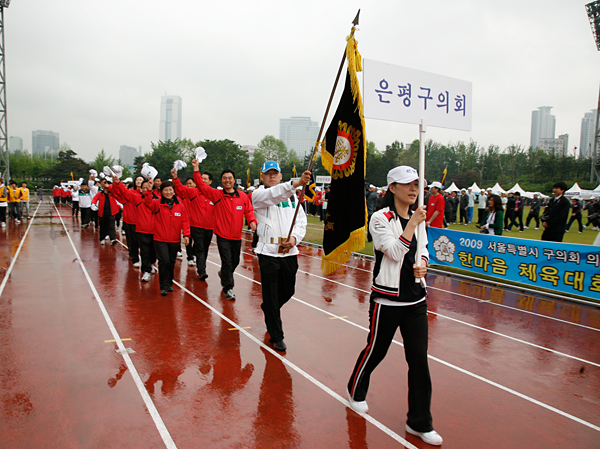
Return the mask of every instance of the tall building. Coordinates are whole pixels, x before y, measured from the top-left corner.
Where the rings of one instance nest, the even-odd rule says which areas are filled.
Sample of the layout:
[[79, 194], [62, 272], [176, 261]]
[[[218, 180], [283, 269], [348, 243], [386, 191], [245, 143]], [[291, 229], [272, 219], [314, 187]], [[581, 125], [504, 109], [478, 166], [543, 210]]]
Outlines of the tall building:
[[242, 150], [247, 152], [249, 156], [249, 160], [251, 161], [253, 160], [255, 151], [259, 148], [258, 147], [254, 145], [242, 145], [241, 148]]
[[568, 156], [568, 134], [563, 134], [556, 138], [539, 138], [537, 147], [547, 153], [551, 153], [554, 151], [556, 155]]
[[15, 136], [10, 136], [9, 139], [9, 150], [12, 151], [22, 151], [23, 149], [23, 140], [21, 137]]
[[164, 142], [166, 141], [180, 139], [182, 138], [181, 125], [182, 127], [182, 98], [178, 96], [165, 96], [161, 96], [160, 119], [159, 140]]
[[593, 151], [594, 141], [594, 136], [596, 129], [597, 108], [589, 112], [585, 113], [584, 118], [582, 119], [580, 139], [580, 158], [587, 158], [592, 156], [590, 150]]
[[280, 119], [280, 128], [279, 139], [283, 141], [289, 150], [294, 150], [297, 155], [302, 158], [307, 154], [311, 154], [317, 139], [319, 130], [319, 123], [311, 121], [310, 117], [293, 117], [285, 119]]
[[555, 117], [549, 113], [552, 107], [546, 106], [542, 106], [536, 111], [532, 111], [531, 135], [530, 142], [530, 146], [533, 148], [537, 147], [539, 139], [544, 138], [555, 138], [555, 128], [556, 122]]
[[139, 156], [141, 156], [141, 148], [139, 151], [134, 147], [129, 146], [125, 145], [121, 145], [119, 151], [119, 158], [123, 166], [128, 168], [132, 168], [134, 164], [134, 159]]
[[60, 145], [59, 142], [59, 134], [51, 131], [38, 130], [32, 132], [32, 155], [45, 156], [47, 152], [58, 151]]

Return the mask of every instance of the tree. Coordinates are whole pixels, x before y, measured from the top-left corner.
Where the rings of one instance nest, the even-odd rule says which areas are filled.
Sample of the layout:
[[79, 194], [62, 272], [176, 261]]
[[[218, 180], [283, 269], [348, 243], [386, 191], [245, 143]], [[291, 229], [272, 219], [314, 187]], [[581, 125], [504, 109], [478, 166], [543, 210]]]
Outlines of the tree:
[[216, 182], [220, 184], [220, 175], [224, 169], [232, 169], [238, 179], [242, 179], [242, 183], [245, 183], [246, 171], [249, 167], [249, 156], [247, 152], [241, 149], [241, 146], [231, 140], [226, 139], [222, 140], [206, 140], [198, 142], [197, 146], [202, 146], [205, 150], [207, 154], [207, 158], [199, 165], [202, 172], [209, 171], [214, 177]]
[[160, 141], [157, 143], [151, 143], [152, 152], [146, 156], [145, 161], [158, 170], [158, 175], [164, 179], [170, 179], [170, 171], [173, 167], [173, 162], [176, 160], [183, 160], [184, 158], [180, 146], [180, 140], [169, 140], [164, 142]]
[[74, 157], [78, 155], [74, 151], [70, 149], [66, 151], [59, 151], [58, 156], [58, 162], [44, 171], [43, 177], [49, 179], [55, 184], [71, 180], [71, 172], [73, 175], [73, 179], [78, 179], [82, 176], [85, 180], [88, 177], [91, 166], [82, 159]]
[[93, 168], [99, 173], [103, 172], [104, 167], [107, 166], [112, 167], [115, 163], [115, 159], [105, 153], [103, 148], [97, 155], [92, 163]]

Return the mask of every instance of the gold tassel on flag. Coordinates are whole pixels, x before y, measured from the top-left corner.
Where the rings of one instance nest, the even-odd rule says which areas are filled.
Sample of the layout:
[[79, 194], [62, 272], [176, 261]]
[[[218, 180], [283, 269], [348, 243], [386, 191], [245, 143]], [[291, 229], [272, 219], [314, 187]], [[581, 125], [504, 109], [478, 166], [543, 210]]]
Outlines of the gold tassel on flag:
[[296, 171], [296, 167], [294, 164], [292, 169], [293, 173], [293, 178], [296, 178], [297, 176]]
[[249, 188], [251, 186], [250, 181], [250, 168], [248, 168], [247, 171], [247, 176], [246, 187]]
[[446, 177], [448, 172], [447, 165], [446, 165], [444, 170], [442, 176], [440, 183], [443, 185], [444, 185]]

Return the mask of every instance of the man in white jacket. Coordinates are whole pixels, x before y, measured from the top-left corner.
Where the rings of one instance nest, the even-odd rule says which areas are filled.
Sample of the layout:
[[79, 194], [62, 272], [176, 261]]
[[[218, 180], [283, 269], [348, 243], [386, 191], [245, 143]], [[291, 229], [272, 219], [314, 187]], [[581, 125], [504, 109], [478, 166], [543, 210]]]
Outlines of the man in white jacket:
[[310, 180], [310, 171], [305, 171], [299, 179], [281, 184], [282, 177], [280, 165], [275, 161], [266, 161], [261, 168], [261, 176], [263, 184], [252, 194], [252, 201], [256, 218], [258, 222], [257, 228], [258, 242], [255, 252], [258, 256], [260, 270], [263, 301], [261, 307], [264, 313], [266, 326], [270, 336], [270, 341], [278, 352], [286, 350], [280, 312], [281, 308], [294, 295], [296, 275], [298, 268], [297, 255], [299, 251], [296, 246], [305, 235], [307, 220], [304, 210], [300, 206], [289, 240], [288, 236], [298, 204], [294, 195], [296, 188], [307, 184]]

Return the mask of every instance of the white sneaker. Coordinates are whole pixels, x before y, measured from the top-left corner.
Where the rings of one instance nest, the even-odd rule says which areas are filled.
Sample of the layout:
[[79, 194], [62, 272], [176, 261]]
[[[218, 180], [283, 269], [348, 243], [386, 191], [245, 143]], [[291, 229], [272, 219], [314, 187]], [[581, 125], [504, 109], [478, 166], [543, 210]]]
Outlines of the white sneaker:
[[569, 231], [570, 230], [565, 230], [565, 233], [568, 233]]
[[411, 428], [406, 424], [405, 428], [406, 432], [419, 437], [428, 444], [438, 446], [442, 444], [443, 440], [441, 436], [434, 430], [427, 432], [422, 433], [416, 431]]
[[528, 226], [524, 226], [524, 229], [529, 229]]
[[190, 266], [195, 266], [196, 264], [194, 260], [188, 260], [187, 265]]
[[102, 245], [105, 245], [106, 240], [102, 239], [104, 240], [100, 241], [101, 246]]
[[587, 226], [585, 225], [581, 226], [584, 228], [582, 229], [587, 229]]
[[183, 256], [182, 252], [178, 252], [177, 254], [177, 258], [182, 259], [183, 257]]
[[16, 218], [15, 223], [17, 223], [17, 224], [21, 223], [21, 221], [17, 219]]
[[121, 232], [122, 235], [126, 235], [126, 233], [123, 229]]
[[539, 230], [539, 227], [536, 227], [533, 229], [538, 230]]
[[141, 266], [141, 262], [137, 261], [139, 262], [133, 263], [133, 267], [139, 268]]
[[156, 273], [158, 271], [156, 267], [153, 265], [152, 266], [152, 274]]
[[235, 291], [234, 293], [233, 289], [229, 289], [226, 293], [225, 297], [229, 300], [234, 300], [236, 299], [235, 295]]
[[141, 280], [143, 282], [148, 282], [150, 279], [150, 273], [146, 272], [144, 273], [143, 274]]
[[369, 409], [366, 401], [355, 401], [351, 396], [347, 389], [347, 395], [350, 405], [351, 408], [356, 412], [360, 414], [368, 412]]
[[5, 221], [4, 223], [3, 221], [1, 224], [2, 227], [5, 227], [6, 225]]

